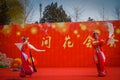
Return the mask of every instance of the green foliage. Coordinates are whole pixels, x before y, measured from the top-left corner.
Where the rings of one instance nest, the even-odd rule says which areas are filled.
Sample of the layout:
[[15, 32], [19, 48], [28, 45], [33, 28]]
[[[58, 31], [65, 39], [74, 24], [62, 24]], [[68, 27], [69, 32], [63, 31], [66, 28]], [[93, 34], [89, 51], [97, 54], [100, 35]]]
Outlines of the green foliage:
[[24, 11], [23, 6], [20, 2], [20, 0], [9, 0], [7, 4], [8, 4], [9, 8], [8, 13], [12, 24], [13, 23], [19, 23], [19, 24], [23, 23], [23, 17], [24, 19], [23, 13]]
[[8, 68], [8, 65], [6, 65], [0, 64], [0, 68]]
[[6, 1], [2, 0], [0, 0], [0, 24], [3, 24], [1, 25], [5, 24], [9, 24], [10, 20], [10, 19], [7, 12], [8, 12], [8, 8], [9, 9], [7, 5]]
[[4, 24], [2, 25], [6, 24], [15, 23], [22, 23], [23, 21], [23, 15], [22, 15], [24, 10], [19, 0], [0, 0], [0, 24]]
[[42, 20], [41, 18], [40, 22], [70, 22], [71, 20], [72, 19], [68, 16], [67, 15], [63, 9], [62, 5], [61, 5], [58, 7], [57, 1], [56, 3], [52, 3], [44, 8], [46, 9], [44, 10]]

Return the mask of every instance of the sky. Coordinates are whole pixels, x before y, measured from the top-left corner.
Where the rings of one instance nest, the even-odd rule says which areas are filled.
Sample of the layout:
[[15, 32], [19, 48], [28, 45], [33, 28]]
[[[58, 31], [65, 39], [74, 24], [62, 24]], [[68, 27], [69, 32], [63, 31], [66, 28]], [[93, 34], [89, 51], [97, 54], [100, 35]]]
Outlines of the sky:
[[45, 7], [53, 2], [55, 3], [56, 1], [58, 4], [58, 6], [63, 5], [63, 9], [66, 11], [67, 15], [71, 17], [73, 22], [75, 21], [73, 15], [74, 17], [74, 8], [76, 7], [81, 8], [82, 14], [81, 13], [79, 20], [77, 21], [87, 21], [88, 19], [88, 17], [90, 17], [97, 21], [102, 20], [101, 16], [100, 15], [100, 11], [102, 11], [104, 6], [104, 14], [106, 20], [113, 20], [115, 19], [113, 15], [114, 15], [113, 12], [113, 10], [115, 6], [119, 6], [120, 8], [120, 0], [35, 0], [33, 1], [35, 9], [34, 12], [34, 19], [31, 20], [34, 21], [39, 21], [40, 17], [39, 5], [41, 2], [42, 6], [42, 10], [43, 12]]

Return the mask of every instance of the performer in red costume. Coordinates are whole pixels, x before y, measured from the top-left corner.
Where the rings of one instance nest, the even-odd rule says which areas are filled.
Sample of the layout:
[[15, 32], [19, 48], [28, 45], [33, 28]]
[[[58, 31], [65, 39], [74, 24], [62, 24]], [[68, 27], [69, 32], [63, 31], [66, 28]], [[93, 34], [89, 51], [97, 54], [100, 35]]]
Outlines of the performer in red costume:
[[30, 54], [30, 50], [32, 49], [39, 52], [43, 52], [46, 50], [41, 50], [37, 49], [32, 45], [28, 42], [28, 38], [24, 36], [22, 38], [22, 43], [15, 43], [16, 46], [20, 49], [21, 53], [22, 67], [21, 65], [20, 77], [25, 77], [27, 75], [31, 76], [34, 71], [34, 68], [33, 67], [28, 60], [29, 57], [31, 57]]
[[106, 72], [105, 67], [106, 58], [104, 54], [101, 49], [102, 45], [106, 43], [108, 40], [100, 40], [97, 32], [94, 32], [93, 35], [94, 40], [92, 42], [93, 48], [94, 46], [95, 54], [94, 58], [97, 68], [98, 72], [98, 76], [101, 77], [102, 77], [106, 76]]

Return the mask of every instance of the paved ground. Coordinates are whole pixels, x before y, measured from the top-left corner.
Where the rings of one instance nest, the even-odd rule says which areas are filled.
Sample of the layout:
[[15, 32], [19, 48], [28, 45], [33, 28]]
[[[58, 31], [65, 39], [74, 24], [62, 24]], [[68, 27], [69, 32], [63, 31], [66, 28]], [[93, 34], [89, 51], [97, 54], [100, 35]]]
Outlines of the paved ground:
[[107, 68], [107, 76], [105, 77], [97, 77], [97, 73], [96, 68], [38, 68], [36, 73], [35, 73], [30, 77], [28, 76], [24, 78], [20, 78], [19, 75], [19, 71], [13, 72], [9, 69], [6, 69], [0, 68], [0, 80], [120, 80], [120, 67], [109, 67], [111, 68]]

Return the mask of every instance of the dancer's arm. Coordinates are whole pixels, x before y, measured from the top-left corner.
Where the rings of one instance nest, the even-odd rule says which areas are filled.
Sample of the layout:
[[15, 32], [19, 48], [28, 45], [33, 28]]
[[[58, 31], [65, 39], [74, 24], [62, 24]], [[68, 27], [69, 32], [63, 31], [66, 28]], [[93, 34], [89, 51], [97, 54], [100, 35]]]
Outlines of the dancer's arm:
[[32, 45], [28, 43], [28, 47], [36, 51], [40, 52], [44, 52], [46, 50], [41, 50], [36, 48]]

